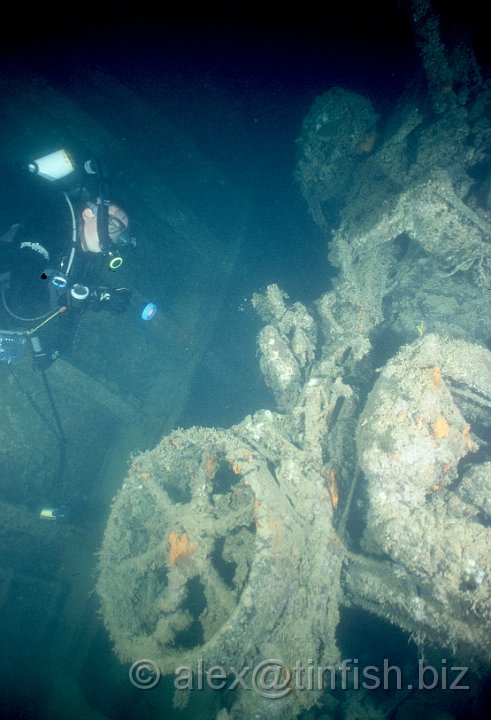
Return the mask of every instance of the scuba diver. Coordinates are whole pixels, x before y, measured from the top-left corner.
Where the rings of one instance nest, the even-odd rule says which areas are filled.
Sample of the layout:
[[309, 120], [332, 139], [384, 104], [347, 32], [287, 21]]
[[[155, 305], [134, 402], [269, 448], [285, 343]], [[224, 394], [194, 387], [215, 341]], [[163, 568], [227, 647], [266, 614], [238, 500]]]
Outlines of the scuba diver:
[[79, 172], [66, 150], [57, 150], [15, 171], [11, 186], [12, 202], [4, 203], [2, 211], [27, 201], [28, 209], [21, 219], [3, 230], [0, 239], [0, 359], [9, 362], [18, 356], [29, 338], [33, 354], [34, 368], [44, 372], [59, 355], [71, 348], [78, 322], [86, 310], [105, 310], [116, 314], [123, 313], [130, 305], [130, 294], [127, 288], [101, 285], [99, 278], [104, 265], [115, 271], [122, 263], [121, 250], [136, 243], [129, 233], [129, 221], [126, 211], [110, 198], [110, 189], [104, 168], [98, 160], [87, 160]]
[[[11, 176], [3, 181], [0, 203], [0, 366], [6, 366], [26, 399], [57, 438], [59, 451], [58, 466], [50, 493], [56, 501], [54, 505], [41, 506], [38, 515], [41, 520], [66, 522], [69, 514], [64, 495], [67, 439], [46, 372], [54, 360], [72, 347], [79, 320], [86, 311], [106, 311], [119, 314], [131, 307], [129, 290], [125, 287], [101, 284], [100, 277], [120, 267], [123, 262], [122, 251], [136, 243], [130, 234], [128, 216], [122, 205], [113, 200], [104, 167], [99, 161], [92, 159], [76, 165], [65, 150], [57, 150], [23, 166], [9, 169]], [[34, 370], [39, 371], [51, 410], [51, 417], [39, 405], [14, 368], [15, 362], [30, 349]], [[145, 303], [140, 318], [150, 320], [157, 310], [153, 303]]]

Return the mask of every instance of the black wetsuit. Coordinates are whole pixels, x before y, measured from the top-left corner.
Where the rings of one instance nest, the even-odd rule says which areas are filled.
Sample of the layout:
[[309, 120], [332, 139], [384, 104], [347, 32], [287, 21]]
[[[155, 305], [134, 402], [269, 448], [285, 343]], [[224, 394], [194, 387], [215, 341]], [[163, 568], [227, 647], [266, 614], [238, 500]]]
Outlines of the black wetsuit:
[[64, 188], [37, 177], [15, 171], [11, 184], [7, 185], [4, 199], [0, 198], [0, 330], [15, 330], [30, 331], [59, 309], [66, 308], [36, 332], [43, 349], [45, 368], [58, 355], [66, 351], [71, 345], [80, 316], [89, 306], [96, 310], [98, 302], [77, 302], [70, 292], [76, 283], [95, 291], [102, 255], [83, 251], [80, 242], [80, 231], [83, 207], [90, 193], [85, 187]]

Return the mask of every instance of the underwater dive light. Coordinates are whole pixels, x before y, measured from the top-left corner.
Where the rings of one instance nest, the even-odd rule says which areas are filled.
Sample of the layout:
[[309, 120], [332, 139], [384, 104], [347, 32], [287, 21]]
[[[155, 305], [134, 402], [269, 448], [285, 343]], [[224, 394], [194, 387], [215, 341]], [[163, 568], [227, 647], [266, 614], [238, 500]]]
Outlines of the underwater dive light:
[[38, 516], [40, 520], [62, 523], [68, 523], [70, 518], [69, 506], [62, 506], [54, 507], [50, 506], [46, 506], [38, 509]]
[[61, 149], [30, 162], [27, 166], [29, 172], [36, 174], [52, 182], [62, 179], [74, 171], [75, 167], [65, 149]]

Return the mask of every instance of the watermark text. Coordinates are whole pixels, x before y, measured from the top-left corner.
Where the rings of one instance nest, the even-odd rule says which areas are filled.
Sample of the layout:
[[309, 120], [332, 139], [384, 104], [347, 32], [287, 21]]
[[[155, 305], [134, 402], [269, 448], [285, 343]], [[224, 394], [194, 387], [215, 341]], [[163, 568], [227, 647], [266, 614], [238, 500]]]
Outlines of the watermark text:
[[[361, 665], [357, 658], [349, 658], [334, 666], [316, 664], [313, 660], [299, 661], [289, 664], [279, 659], [269, 658], [252, 665], [240, 667], [216, 665], [208, 665], [201, 658], [192, 666], [183, 665], [175, 668], [173, 684], [176, 690], [199, 691], [206, 689], [232, 691], [239, 688], [269, 699], [284, 697], [293, 691], [353, 690], [433, 690], [437, 688], [444, 690], [468, 690], [470, 686], [466, 682], [468, 667], [449, 664], [444, 657], [437, 666], [419, 660], [417, 670], [406, 679], [401, 668], [384, 658], [382, 665]], [[129, 671], [129, 679], [136, 688], [146, 690], [154, 688], [160, 680], [161, 672], [157, 663], [147, 658], [133, 663]]]

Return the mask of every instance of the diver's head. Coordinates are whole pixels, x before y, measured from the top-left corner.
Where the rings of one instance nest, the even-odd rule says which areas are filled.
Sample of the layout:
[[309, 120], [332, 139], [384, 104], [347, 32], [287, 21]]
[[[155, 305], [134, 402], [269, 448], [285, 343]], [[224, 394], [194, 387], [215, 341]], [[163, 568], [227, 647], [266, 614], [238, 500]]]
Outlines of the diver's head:
[[82, 248], [85, 252], [102, 253], [110, 255], [114, 254], [123, 246], [134, 242], [129, 233], [129, 220], [125, 211], [119, 206], [115, 204], [108, 204], [87, 202], [82, 214], [81, 243]]

